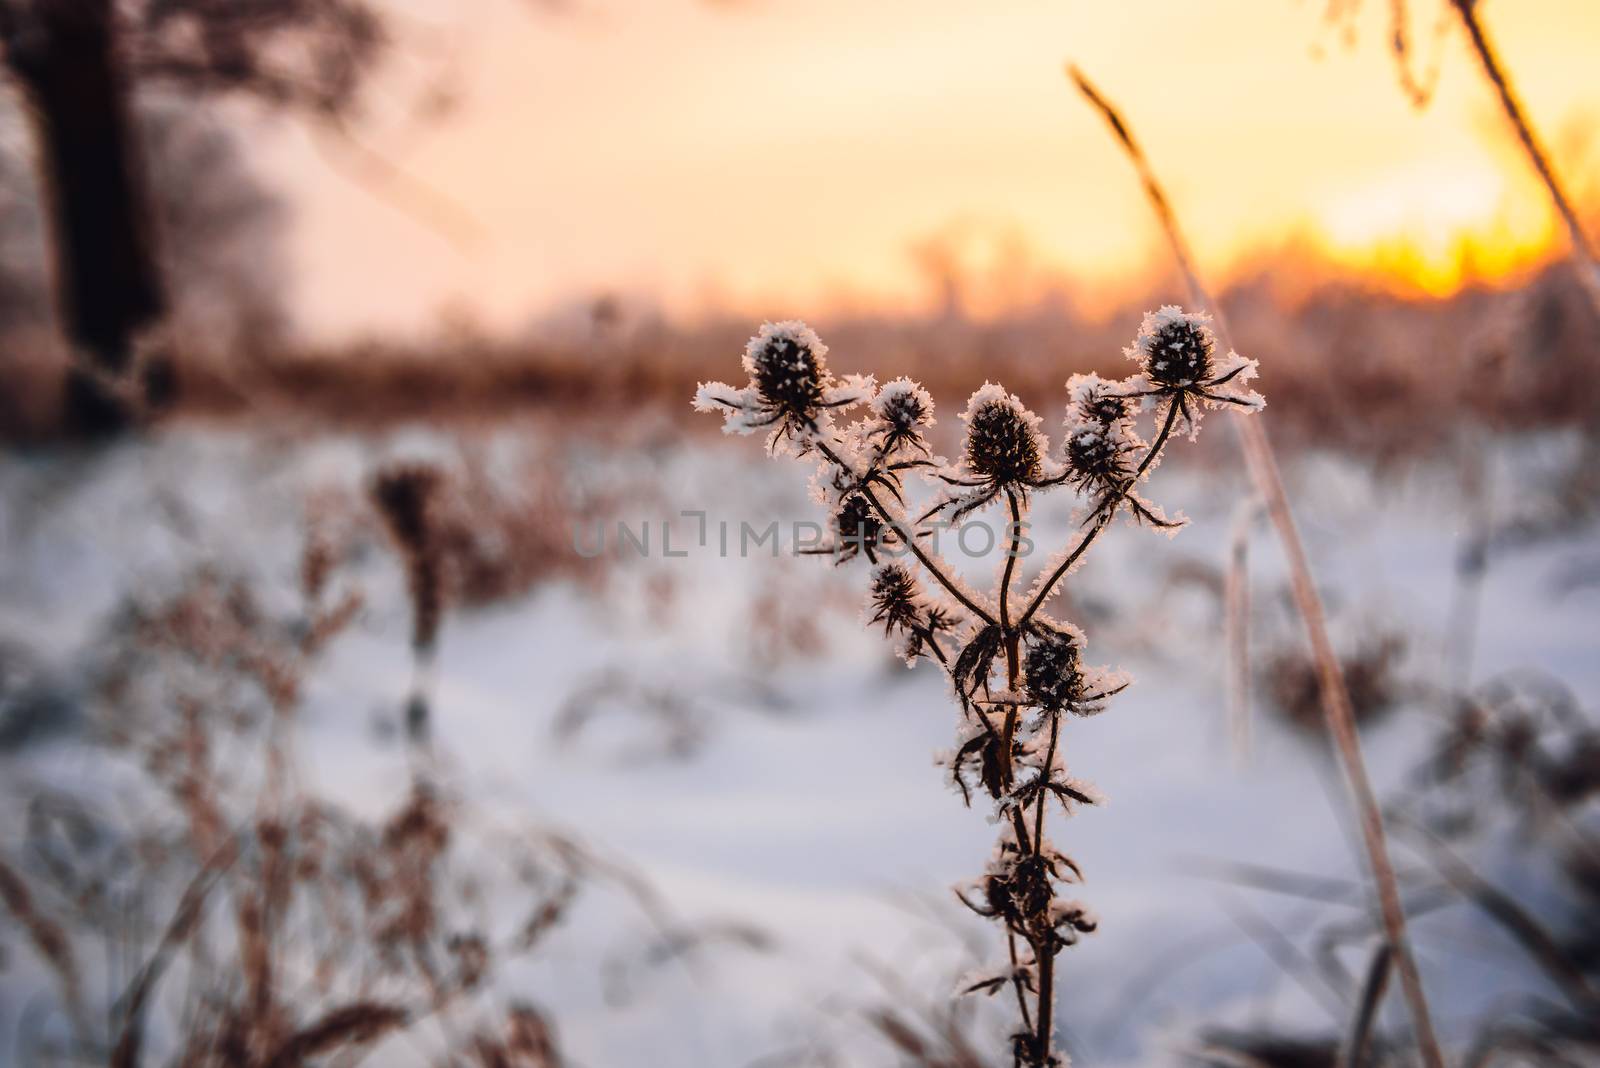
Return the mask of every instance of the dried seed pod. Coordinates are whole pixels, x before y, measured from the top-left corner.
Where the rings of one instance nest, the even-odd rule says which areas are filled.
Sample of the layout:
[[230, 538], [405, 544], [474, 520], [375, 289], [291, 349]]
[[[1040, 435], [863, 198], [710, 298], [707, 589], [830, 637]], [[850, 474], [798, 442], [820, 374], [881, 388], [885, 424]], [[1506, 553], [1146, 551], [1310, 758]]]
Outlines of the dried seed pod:
[[1020, 486], [1036, 483], [1042, 479], [1042, 453], [1040, 437], [1024, 409], [1013, 398], [996, 396], [978, 400], [968, 417], [968, 431], [965, 449], [965, 459], [968, 467], [982, 478], [1001, 486]]
[[1139, 361], [1142, 371], [1158, 386], [1172, 387], [1200, 385], [1211, 378], [1215, 340], [1205, 315], [1185, 313], [1175, 306], [1167, 306], [1147, 317], [1129, 355]]
[[1078, 645], [1070, 636], [1059, 634], [1047, 634], [1029, 644], [1024, 663], [1025, 689], [1028, 699], [1040, 708], [1050, 711], [1071, 710], [1085, 699], [1086, 687]]
[[824, 390], [832, 383], [825, 364], [826, 347], [812, 330], [797, 321], [767, 325], [747, 346], [745, 362], [763, 404], [788, 416], [803, 419], [812, 419], [824, 402]]
[[846, 498], [834, 517], [835, 532], [838, 539], [836, 550], [841, 563], [863, 553], [875, 562], [877, 550], [888, 533], [868, 501], [862, 494], [853, 494]]

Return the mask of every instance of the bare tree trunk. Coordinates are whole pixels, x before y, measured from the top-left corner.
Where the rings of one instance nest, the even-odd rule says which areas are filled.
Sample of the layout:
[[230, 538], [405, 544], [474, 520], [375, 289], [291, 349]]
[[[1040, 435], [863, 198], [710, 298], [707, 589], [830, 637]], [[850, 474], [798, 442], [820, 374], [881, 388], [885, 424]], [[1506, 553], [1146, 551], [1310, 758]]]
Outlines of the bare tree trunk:
[[9, 4], [4, 16], [5, 58], [31, 106], [49, 222], [57, 300], [64, 333], [77, 355], [68, 373], [65, 416], [70, 430], [85, 436], [103, 436], [123, 430], [171, 381], [152, 364], [141, 372], [133, 362], [135, 338], [163, 315], [165, 301], [154, 248], [147, 185], [132, 122], [127, 79], [117, 48], [113, 0], [35, 0]]

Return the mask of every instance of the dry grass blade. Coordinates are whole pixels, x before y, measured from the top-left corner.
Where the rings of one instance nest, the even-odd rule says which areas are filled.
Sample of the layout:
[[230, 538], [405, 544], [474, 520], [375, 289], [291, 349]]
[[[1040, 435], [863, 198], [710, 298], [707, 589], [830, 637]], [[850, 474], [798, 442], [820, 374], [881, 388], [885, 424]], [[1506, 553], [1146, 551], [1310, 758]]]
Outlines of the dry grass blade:
[[360, 1001], [335, 1008], [287, 1038], [263, 1063], [268, 1068], [291, 1068], [305, 1063], [308, 1059], [330, 1050], [368, 1044], [405, 1025], [411, 1013], [403, 1007], [370, 1001]]
[[1488, 882], [1439, 838], [1421, 827], [1415, 827], [1418, 839], [1425, 845], [1429, 859], [1442, 878], [1464, 897], [1471, 901], [1512, 936], [1528, 955], [1564, 993], [1575, 1009], [1600, 1016], [1600, 992], [1593, 987], [1583, 969], [1541, 923], [1514, 899]]
[[1225, 633], [1228, 656], [1228, 684], [1227, 693], [1230, 742], [1235, 761], [1241, 766], [1248, 763], [1251, 747], [1250, 692], [1250, 629], [1249, 536], [1257, 506], [1253, 500], [1243, 505], [1236, 516], [1224, 585]]
[[79, 972], [70, 941], [60, 926], [38, 910], [25, 881], [5, 861], [0, 861], [0, 900], [25, 932], [39, 955], [57, 976], [69, 1014], [80, 1038], [86, 1035], [87, 1018], [84, 1010]]
[[1330, 978], [1322, 973], [1281, 930], [1242, 898], [1223, 900], [1224, 909], [1239, 931], [1249, 937], [1272, 964], [1336, 1020], [1342, 1017], [1342, 1001], [1345, 991], [1336, 988]]
[[1178, 857], [1181, 868], [1191, 876], [1311, 901], [1344, 906], [1358, 906], [1362, 901], [1362, 886], [1352, 881], [1208, 856]]
[[139, 1064], [143, 1035], [144, 1008], [177, 948], [189, 938], [201, 918], [206, 900], [219, 879], [237, 856], [236, 840], [230, 840], [195, 877], [185, 891], [155, 953], [142, 969], [124, 996], [121, 1009], [123, 1020], [120, 1032], [109, 1061], [112, 1068], [135, 1068]]
[[1387, 987], [1393, 964], [1393, 951], [1387, 943], [1379, 943], [1370, 961], [1350, 1026], [1340, 1050], [1338, 1068], [1360, 1068], [1365, 1063], [1370, 1046], [1372, 1029], [1377, 1019], [1377, 1011]]
[[1449, 0], [1461, 19], [1487, 77], [1496, 90], [1503, 109], [1525, 151], [1544, 184], [1569, 234], [1574, 256], [1580, 260], [1580, 275], [1586, 292], [1596, 311], [1600, 315], [1600, 260], [1550, 162], [1548, 156], [1535, 135], [1512, 85], [1478, 16], [1476, 0]]
[[[1367, 773], [1349, 693], [1328, 632], [1324, 610], [1270, 444], [1257, 419], [1234, 419], [1247, 460], [1278, 534], [1290, 569], [1294, 601], [1304, 622], [1318, 667], [1324, 713], [1338, 751], [1359, 823], [1388, 941], [1393, 947], [1417, 1045], [1427, 1068], [1443, 1068], [1444, 1063], [1408, 937], [1400, 892], [1388, 851], [1381, 811]], [[1199, 276], [1174, 215], [1160, 185], [1124, 119], [1075, 66], [1069, 68], [1070, 77], [1088, 100], [1101, 112], [1136, 167], [1197, 305], [1211, 309], [1220, 340], [1231, 349], [1232, 343], [1222, 308], [1210, 297]]]

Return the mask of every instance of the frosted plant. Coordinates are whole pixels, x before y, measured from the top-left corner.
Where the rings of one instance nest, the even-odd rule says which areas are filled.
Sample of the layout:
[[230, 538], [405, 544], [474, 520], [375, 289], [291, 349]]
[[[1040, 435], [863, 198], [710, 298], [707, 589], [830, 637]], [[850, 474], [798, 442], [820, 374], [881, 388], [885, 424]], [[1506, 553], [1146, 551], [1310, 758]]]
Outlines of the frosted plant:
[[[1014, 993], [1021, 1021], [1012, 1043], [1013, 1064], [1033, 1068], [1065, 1064], [1053, 1050], [1054, 964], [1057, 954], [1097, 927], [1091, 910], [1062, 891], [1083, 878], [1078, 865], [1046, 836], [1046, 813], [1056, 803], [1067, 813], [1100, 800], [1095, 788], [1068, 775], [1061, 737], [1067, 717], [1095, 715], [1129, 683], [1124, 675], [1084, 664], [1085, 636], [1075, 625], [1048, 617], [1042, 608], [1117, 515], [1172, 533], [1181, 526], [1137, 493], [1176, 430], [1193, 438], [1205, 409], [1226, 406], [1253, 413], [1265, 402], [1246, 387], [1257, 365], [1231, 352], [1219, 358], [1208, 317], [1169, 306], [1147, 315], [1128, 354], [1140, 370], [1122, 382], [1075, 374], [1069, 382], [1063, 448], [1054, 455], [1037, 416], [1001, 386], [986, 382], [967, 403], [963, 452], [953, 464], [934, 454], [925, 434], [934, 424], [934, 401], [917, 383], [901, 378], [878, 388], [870, 377], [835, 378], [826, 367], [826, 346], [802, 322], [768, 324], [750, 341], [743, 360], [749, 384], [702, 383], [694, 400], [695, 409], [724, 415], [726, 432], [748, 434], [768, 428], [767, 450], [816, 462], [815, 497], [830, 510], [834, 543], [826, 549], [841, 564], [865, 556], [872, 567], [866, 619], [897, 640], [907, 663], [930, 659], [946, 674], [959, 710], [958, 739], [944, 765], [966, 801], [986, 794], [1000, 829], [1000, 838], [983, 874], [956, 892], [969, 909], [1003, 927], [1008, 942], [1005, 963], [966, 979], [962, 992]], [[1004, 555], [994, 589], [985, 595], [969, 587], [938, 551], [939, 527], [961, 522], [1002, 501], [1008, 518]], [[1059, 487], [1074, 489], [1085, 501], [1066, 543], [1019, 598], [1021, 562], [1032, 545], [1026, 522], [1032, 495]], [[913, 474], [937, 487], [934, 502], [914, 519], [907, 514], [907, 478]], [[1136, 427], [1140, 411], [1154, 411], [1155, 436], [1147, 443]], [[864, 406], [865, 416], [841, 430], [834, 416]]]

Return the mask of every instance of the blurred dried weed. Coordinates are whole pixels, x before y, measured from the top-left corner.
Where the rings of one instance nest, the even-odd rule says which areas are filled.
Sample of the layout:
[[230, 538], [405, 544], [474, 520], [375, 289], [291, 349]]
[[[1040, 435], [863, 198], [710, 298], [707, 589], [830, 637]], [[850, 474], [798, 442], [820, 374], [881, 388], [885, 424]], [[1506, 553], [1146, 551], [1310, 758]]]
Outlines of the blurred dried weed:
[[[76, 1063], [288, 1066], [349, 1060], [401, 1035], [427, 1062], [541, 1068], [564, 1063], [549, 1015], [496, 983], [506, 963], [536, 952], [583, 892], [602, 883], [629, 900], [667, 937], [674, 929], [647, 884], [564, 832], [533, 826], [497, 832], [482, 828], [440, 775], [419, 775], [377, 815], [358, 814], [318, 795], [295, 751], [305, 687], [318, 662], [361, 610], [362, 594], [346, 576], [337, 511], [325, 502], [312, 505], [294, 604], [283, 607], [248, 580], [200, 566], [170, 593], [127, 601], [105, 632], [92, 738], [136, 763], [137, 781], [40, 786], [27, 799], [19, 838], [0, 851], [0, 901], [35, 962], [55, 977], [58, 1003], [17, 1038], [26, 1063]], [[406, 527], [413, 503], [391, 483], [387, 498], [397, 541], [414, 548], [428, 527]]]

